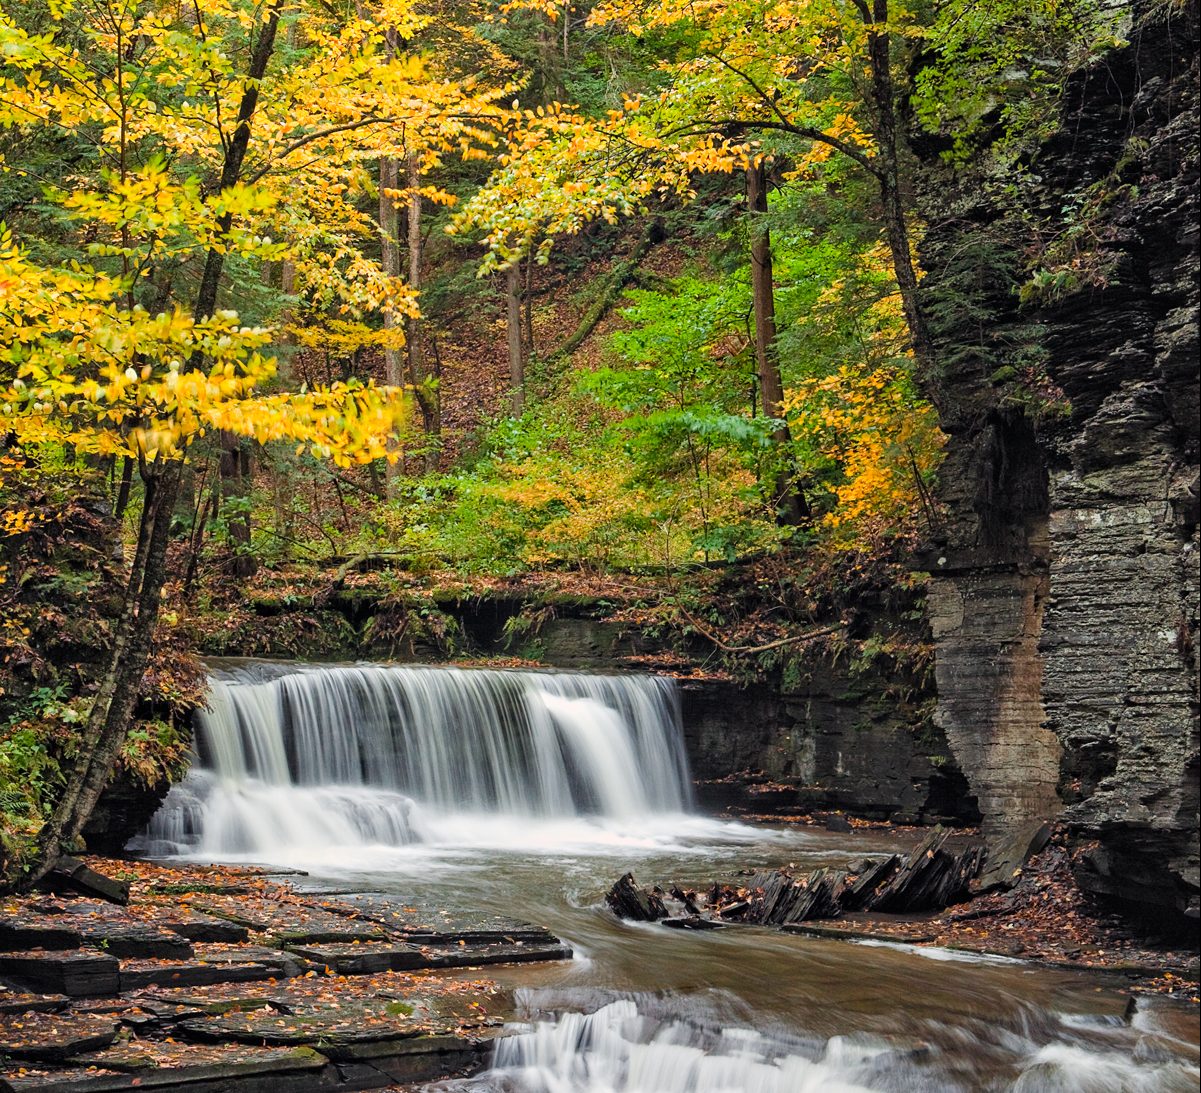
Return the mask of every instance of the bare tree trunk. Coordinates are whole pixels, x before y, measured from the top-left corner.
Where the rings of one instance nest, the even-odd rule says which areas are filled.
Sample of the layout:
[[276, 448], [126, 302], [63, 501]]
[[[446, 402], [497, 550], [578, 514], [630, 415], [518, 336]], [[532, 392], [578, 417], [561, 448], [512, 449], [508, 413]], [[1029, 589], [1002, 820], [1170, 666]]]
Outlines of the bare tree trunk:
[[797, 484], [789, 430], [783, 422], [783, 384], [775, 346], [776, 328], [774, 305], [773, 264], [769, 231], [762, 219], [768, 210], [766, 173], [761, 164], [747, 169], [746, 183], [756, 360], [764, 416], [781, 420], [773, 432], [776, 450], [776, 473], [774, 495], [778, 521], [783, 525], [798, 526], [809, 516], [808, 506]]
[[534, 355], [536, 351], [534, 336], [533, 318], [534, 278], [535, 263], [532, 255], [527, 255], [524, 265], [523, 316], [523, 321], [525, 352], [527, 356]]
[[120, 521], [124, 516], [129, 500], [132, 482], [132, 474], [134, 462], [131, 457], [125, 455], [122, 465], [121, 477], [114, 505], [114, 517]]
[[[79, 752], [56, 806], [38, 836], [37, 856], [23, 877], [4, 876], [4, 885], [30, 887], [49, 873], [61, 855], [63, 845], [75, 842], [112, 775], [135, 709], [142, 678], [149, 658], [167, 572], [167, 546], [181, 478], [181, 461], [143, 466], [144, 498], [136, 550], [105, 670], [81, 735]], [[273, 51], [279, 23], [281, 0], [275, 0], [267, 10], [265, 21], [251, 48], [247, 79], [222, 167], [220, 190], [236, 184], [241, 176], [259, 96], [259, 86]], [[199, 320], [214, 314], [224, 263], [224, 247], [208, 250], [193, 312]], [[232, 213], [218, 217], [219, 236], [227, 234], [232, 226]], [[205, 361], [197, 353], [189, 362], [189, 368], [201, 368]]]
[[918, 279], [912, 256], [900, 175], [898, 133], [888, 30], [888, 0], [873, 0], [870, 14], [865, 0], [861, 0], [860, 11], [868, 28], [868, 58], [871, 77], [871, 94], [876, 113], [877, 173], [880, 188], [885, 231], [915, 359], [929, 375], [935, 362], [935, 351], [919, 296]]
[[[421, 416], [426, 447], [424, 455], [425, 471], [431, 472], [437, 469], [441, 426], [440, 397], [436, 384], [430, 382], [425, 367], [420, 322], [415, 316], [406, 320], [406, 343], [409, 377]], [[423, 251], [420, 159], [415, 153], [407, 157], [407, 234], [409, 287], [415, 292], [420, 292], [422, 280], [422, 263]]]
[[506, 298], [506, 327], [511, 386], [511, 402], [513, 416], [520, 416], [524, 411], [524, 387], [525, 383], [521, 310], [521, 283], [520, 264], [514, 260], [505, 270]]
[[257, 563], [251, 550], [252, 532], [250, 510], [252, 475], [252, 458], [243, 440], [224, 431], [221, 435], [221, 448], [219, 464], [222, 506], [231, 547], [230, 572], [240, 578], [250, 577], [257, 571]]

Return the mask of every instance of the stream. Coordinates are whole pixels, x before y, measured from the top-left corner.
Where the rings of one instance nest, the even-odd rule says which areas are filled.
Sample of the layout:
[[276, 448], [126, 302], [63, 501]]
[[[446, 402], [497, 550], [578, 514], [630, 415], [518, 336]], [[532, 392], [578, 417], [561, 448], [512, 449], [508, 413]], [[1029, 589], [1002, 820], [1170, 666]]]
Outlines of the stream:
[[365, 666], [296, 667], [259, 664], [218, 671], [210, 707], [198, 726], [198, 761], [134, 848], [149, 855], [262, 862], [307, 870], [304, 887], [396, 892], [413, 904], [528, 920], [546, 926], [574, 946], [573, 961], [487, 968], [517, 1010], [484, 1074], [430, 1088], [485, 1093], [788, 1093], [859, 1090], [1194, 1091], [1200, 1075], [1195, 1014], [1169, 1002], [1140, 998], [1132, 1016], [1115, 977], [937, 949], [813, 938], [749, 926], [697, 933], [618, 921], [603, 904], [603, 892], [627, 869], [643, 882], [672, 880], [697, 885], [737, 871], [790, 864], [805, 870], [899, 848], [896, 834], [755, 827], [703, 817], [692, 812], [672, 684], [650, 677]]

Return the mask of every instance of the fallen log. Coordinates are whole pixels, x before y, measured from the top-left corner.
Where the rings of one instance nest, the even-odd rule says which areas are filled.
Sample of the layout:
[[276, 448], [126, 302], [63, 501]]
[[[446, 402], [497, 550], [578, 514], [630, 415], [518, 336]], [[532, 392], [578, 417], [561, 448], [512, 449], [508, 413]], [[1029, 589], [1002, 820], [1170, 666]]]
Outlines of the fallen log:
[[42, 880], [41, 885], [53, 891], [68, 891], [88, 896], [97, 897], [123, 906], [128, 904], [130, 887], [128, 882], [114, 879], [97, 872], [78, 859], [64, 854]]

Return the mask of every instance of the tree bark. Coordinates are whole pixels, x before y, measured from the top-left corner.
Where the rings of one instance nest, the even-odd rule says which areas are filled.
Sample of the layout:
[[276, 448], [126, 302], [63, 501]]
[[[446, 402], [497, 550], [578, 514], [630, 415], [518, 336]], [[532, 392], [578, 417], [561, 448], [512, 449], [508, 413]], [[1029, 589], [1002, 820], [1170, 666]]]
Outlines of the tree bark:
[[[167, 571], [167, 554], [173, 513], [180, 486], [182, 462], [175, 460], [141, 466], [145, 489], [138, 539], [120, 615], [114, 629], [107, 664], [81, 736], [79, 753], [54, 810], [39, 833], [36, 857], [23, 877], [5, 876], [5, 883], [31, 887], [53, 869], [66, 844], [75, 842], [111, 777], [135, 709], [143, 675], [149, 659]], [[251, 137], [251, 122], [257, 108], [260, 84], [274, 49], [282, 0], [274, 0], [253, 46], [233, 134], [227, 145], [218, 189], [224, 189], [239, 181]], [[193, 311], [197, 319], [206, 319], [215, 313], [224, 262], [223, 247], [208, 251]], [[223, 214], [218, 221], [221, 236], [232, 226], [232, 214]], [[205, 359], [198, 352], [189, 360], [189, 368], [202, 368]]]
[[775, 477], [773, 498], [779, 524], [797, 527], [809, 517], [809, 509], [796, 481], [796, 470], [791, 448], [791, 435], [783, 419], [783, 385], [775, 341], [777, 335], [774, 305], [773, 267], [770, 234], [763, 219], [768, 210], [766, 171], [761, 163], [746, 170], [746, 191], [755, 336], [755, 352], [763, 412], [766, 417], [777, 419], [780, 423], [773, 431], [777, 470]]
[[521, 303], [521, 276], [519, 263], [515, 260], [505, 269], [506, 301], [506, 329], [511, 385], [511, 403], [513, 416], [520, 416], [524, 411], [524, 385], [525, 381], [522, 330]]
[[[395, 196], [399, 188], [399, 168], [397, 158], [384, 156], [379, 161], [379, 225], [381, 240], [381, 267], [386, 276], [395, 278], [400, 276], [399, 219]], [[405, 383], [403, 350], [386, 343], [384, 350], [385, 382], [390, 386], [402, 387]], [[390, 303], [385, 302], [382, 315], [384, 331], [389, 333], [396, 329], [398, 318]], [[385, 469], [389, 492], [401, 470], [400, 463], [389, 460]]]
[[[440, 400], [437, 386], [431, 383], [425, 367], [420, 321], [416, 316], [406, 320], [406, 344], [409, 378], [421, 416], [425, 443], [424, 463], [427, 473], [437, 469], [441, 423]], [[423, 254], [421, 178], [419, 157], [411, 152], [406, 162], [408, 275], [410, 288], [415, 292], [420, 292], [422, 280], [422, 260]]]
[[867, 44], [873, 105], [876, 115], [877, 170], [886, 235], [915, 360], [929, 374], [935, 364], [935, 352], [920, 299], [917, 272], [913, 261], [900, 175], [898, 129], [891, 66], [891, 53], [888, 29], [888, 0], [873, 0], [870, 13], [864, 0], [860, 9], [868, 28]]
[[231, 553], [228, 570], [235, 576], [243, 579], [252, 576], [257, 571], [257, 562], [251, 551], [252, 529], [250, 511], [250, 496], [252, 480], [252, 458], [243, 440], [225, 431], [221, 435], [221, 448], [219, 464], [220, 492]]

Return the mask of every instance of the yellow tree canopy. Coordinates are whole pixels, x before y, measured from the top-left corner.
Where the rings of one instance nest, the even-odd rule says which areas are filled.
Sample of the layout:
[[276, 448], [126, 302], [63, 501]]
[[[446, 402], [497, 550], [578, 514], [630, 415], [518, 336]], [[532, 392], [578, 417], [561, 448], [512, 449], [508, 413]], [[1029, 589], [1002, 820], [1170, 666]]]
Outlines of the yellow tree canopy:
[[[382, 0], [342, 15], [336, 6], [209, 0], [183, 6], [163, 0], [55, 0], [34, 27], [0, 11], [0, 127], [25, 132], [50, 132], [78, 145], [85, 169], [44, 189], [65, 227], [59, 261], [36, 260], [8, 228], [0, 236], [0, 407], [5, 431], [23, 443], [68, 442], [80, 451], [152, 458], [185, 454], [192, 439], [216, 428], [265, 440], [288, 439], [342, 463], [384, 457], [386, 438], [406, 416], [403, 392], [350, 383], [298, 394], [260, 393], [273, 374], [270, 323], [242, 323], [235, 298], [214, 314], [195, 314], [197, 288], [214, 254], [248, 271], [270, 262], [290, 264], [295, 292], [313, 307], [342, 313], [350, 324], [386, 307], [395, 314], [417, 314], [417, 296], [372, 256], [377, 227], [360, 200], [378, 156], [419, 153], [431, 164], [445, 155], [482, 155], [493, 142], [510, 86], [453, 78], [414, 48], [428, 21], [410, 0]], [[260, 78], [248, 77], [258, 51], [267, 63]]]

